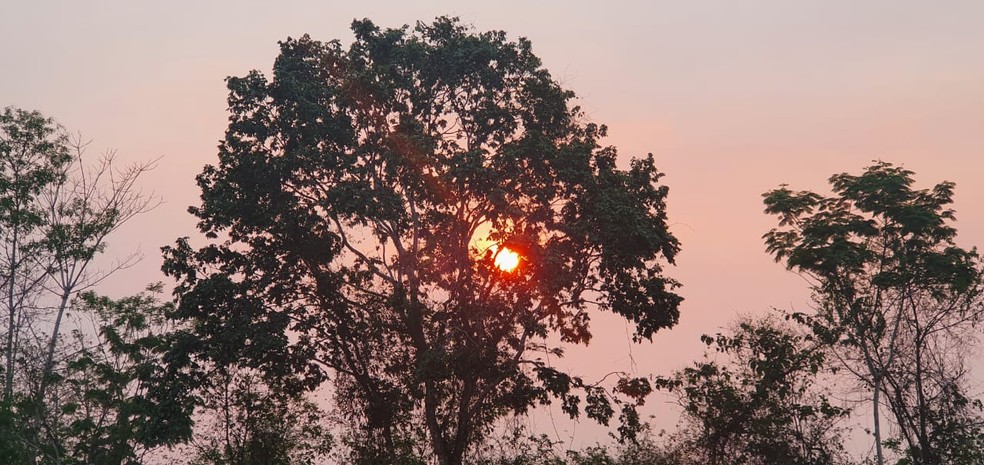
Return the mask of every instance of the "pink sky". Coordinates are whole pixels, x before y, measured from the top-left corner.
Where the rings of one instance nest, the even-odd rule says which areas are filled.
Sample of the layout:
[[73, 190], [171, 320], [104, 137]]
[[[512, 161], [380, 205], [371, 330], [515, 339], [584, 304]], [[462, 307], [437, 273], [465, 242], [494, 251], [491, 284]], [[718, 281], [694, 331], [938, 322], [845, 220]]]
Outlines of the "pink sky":
[[[684, 284], [681, 324], [656, 336], [654, 343], [631, 348], [638, 372], [667, 373], [700, 356], [699, 334], [717, 331], [738, 314], [757, 314], [771, 307], [806, 309], [809, 295], [804, 281], [775, 264], [765, 252], [760, 236], [774, 224], [762, 211], [760, 194], [786, 181], [796, 188], [824, 189], [826, 177], [836, 172], [857, 171], [875, 158], [912, 168], [922, 188], [945, 179], [956, 182], [959, 243], [984, 246], [984, 35], [984, 1], [739, 1], [648, 2], [502, 1], [473, 6], [458, 2], [353, 2], [47, 2], [11, 2], [0, 9], [0, 104], [39, 110], [93, 140], [92, 153], [115, 147], [124, 161], [164, 157], [143, 185], [166, 199], [164, 206], [134, 221], [112, 239], [110, 254], [123, 255], [139, 246], [147, 256], [140, 265], [111, 279], [101, 290], [114, 295], [131, 294], [161, 277], [158, 248], [183, 235], [197, 236], [193, 218], [184, 211], [199, 198], [193, 178], [205, 163], [213, 163], [226, 123], [224, 77], [270, 68], [280, 39], [307, 33], [317, 39], [351, 41], [351, 19], [367, 17], [387, 28], [444, 15], [457, 15], [481, 29], [505, 29], [511, 37], [526, 36], [553, 75], [575, 92], [594, 121], [610, 125], [609, 143], [618, 146], [623, 157], [653, 152], [670, 188], [670, 222], [684, 246], [677, 265], [668, 272]], [[562, 363], [598, 370], [632, 368], [624, 324], [597, 317], [595, 344]], [[578, 433], [578, 438], [590, 441], [593, 433]]]

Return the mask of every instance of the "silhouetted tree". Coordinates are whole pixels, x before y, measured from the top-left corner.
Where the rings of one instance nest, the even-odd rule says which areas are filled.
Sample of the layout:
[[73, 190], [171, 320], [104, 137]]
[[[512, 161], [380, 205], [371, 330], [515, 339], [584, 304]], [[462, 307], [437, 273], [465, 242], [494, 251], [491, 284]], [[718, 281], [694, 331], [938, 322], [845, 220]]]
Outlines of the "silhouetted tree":
[[[830, 346], [850, 371], [871, 390], [877, 463], [883, 463], [883, 431], [879, 407], [884, 403], [893, 414], [904, 454], [915, 464], [953, 463], [944, 451], [961, 440], [946, 433], [960, 417], [961, 431], [976, 424], [963, 387], [965, 346], [973, 339], [971, 332], [982, 315], [981, 261], [975, 249], [967, 250], [955, 245], [954, 212], [951, 207], [954, 183], [943, 182], [930, 189], [913, 189], [913, 172], [879, 161], [859, 175], [839, 174], [829, 179], [834, 194], [829, 198], [809, 191], [795, 192], [784, 186], [765, 194], [766, 212], [779, 217], [779, 226], [765, 235], [768, 250], [788, 267], [811, 279], [818, 307], [815, 315], [801, 315], [819, 338]], [[962, 437], [980, 436], [976, 432]]]
[[199, 390], [198, 395], [202, 400], [192, 445], [197, 450], [191, 465], [310, 465], [321, 463], [332, 449], [333, 439], [324, 420], [324, 415], [316, 405], [305, 398], [271, 390], [253, 372], [236, 367], [226, 367], [213, 374], [208, 388]]
[[[815, 465], [845, 463], [839, 422], [850, 412], [831, 403], [822, 389], [816, 386], [817, 376], [825, 371], [825, 354], [810, 339], [798, 335], [771, 318], [740, 322], [732, 334], [703, 335], [702, 340], [715, 352], [669, 378], [660, 379], [657, 384], [675, 392], [683, 409], [682, 430], [677, 435], [680, 464], [766, 465], [770, 464]], [[719, 361], [715, 354], [725, 358]]]
[[58, 463], [71, 464], [140, 464], [156, 447], [175, 445], [189, 438], [191, 424], [184, 420], [193, 406], [190, 402], [180, 403], [170, 393], [156, 392], [162, 384], [158, 378], [163, 375], [162, 357], [169, 345], [168, 338], [169, 330], [163, 315], [171, 308], [171, 304], [158, 302], [157, 296], [163, 288], [158, 284], [148, 288], [148, 292], [116, 300], [89, 292], [82, 295], [73, 309], [87, 324], [73, 330], [65, 345], [71, 351], [64, 362], [65, 367], [51, 385], [56, 401], [47, 417], [46, 435], [54, 441], [48, 448], [57, 448], [61, 456]]
[[[368, 20], [354, 21], [355, 42], [348, 48], [303, 37], [282, 42], [271, 80], [259, 72], [228, 79], [230, 120], [216, 166], [207, 166], [198, 178], [203, 204], [191, 209], [210, 244], [195, 249], [186, 238], [166, 250], [165, 272], [178, 279], [179, 306], [175, 316], [192, 324], [197, 342], [186, 347], [188, 367], [205, 360], [218, 366], [235, 363], [261, 371], [269, 382], [291, 389], [315, 388], [332, 377], [354, 421], [363, 426], [368, 441], [394, 456], [399, 443], [422, 429], [439, 464], [458, 464], [492, 421], [558, 398], [569, 415], [584, 414], [605, 424], [618, 413], [628, 437], [639, 426], [634, 403], [652, 390], [645, 379], [624, 380], [610, 389], [549, 366], [545, 353], [561, 354], [552, 341], [586, 344], [590, 340], [589, 319], [593, 311], [611, 311], [633, 322], [638, 340], [676, 323], [680, 298], [672, 291], [678, 284], [662, 275], [662, 263], [674, 259], [679, 243], [666, 227], [664, 187], [650, 155], [619, 170], [616, 149], [598, 145], [606, 127], [587, 123], [571, 92], [560, 87], [532, 53], [529, 40], [508, 41], [504, 32], [475, 32], [449, 18], [413, 28], [381, 29]], [[495, 267], [495, 258], [506, 247], [522, 256], [516, 269], [508, 271]]]

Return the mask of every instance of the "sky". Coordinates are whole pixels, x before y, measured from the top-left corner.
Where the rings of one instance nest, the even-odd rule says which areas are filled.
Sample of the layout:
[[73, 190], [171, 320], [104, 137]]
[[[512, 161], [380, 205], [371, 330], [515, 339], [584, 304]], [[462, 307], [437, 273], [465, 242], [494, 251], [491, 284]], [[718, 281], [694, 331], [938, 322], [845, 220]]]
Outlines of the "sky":
[[[945, 180], [954, 181], [960, 245], [984, 245], [984, 26], [984, 2], [723, 0], [709, 1], [575, 1], [418, 2], [340, 1], [5, 2], [0, 8], [0, 105], [40, 110], [91, 141], [90, 155], [115, 148], [121, 161], [136, 162], [160, 157], [159, 166], [142, 181], [143, 190], [160, 195], [165, 204], [134, 220], [110, 239], [109, 258], [140, 249], [144, 261], [107, 281], [100, 290], [114, 296], [129, 295], [161, 279], [159, 248], [182, 236], [197, 237], [194, 219], [185, 210], [199, 201], [194, 176], [214, 161], [227, 121], [224, 78], [270, 68], [278, 51], [277, 41], [307, 33], [316, 39], [351, 42], [351, 20], [365, 17], [386, 28], [453, 14], [480, 30], [503, 29], [513, 38], [527, 37], [548, 70], [576, 95], [592, 121], [609, 125], [608, 143], [618, 147], [623, 161], [652, 152], [669, 188], [669, 220], [684, 249], [667, 273], [682, 283], [681, 324], [642, 345], [629, 344], [626, 325], [603, 315], [595, 319], [596, 338], [591, 348], [572, 352], [564, 363], [598, 373], [613, 368], [667, 374], [701, 355], [700, 334], [717, 332], [739, 315], [759, 315], [773, 307], [805, 311], [809, 306], [808, 284], [766, 255], [761, 237], [775, 222], [762, 212], [761, 194], [785, 182], [797, 189], [825, 190], [827, 177], [837, 172], [858, 172], [876, 158], [915, 170], [918, 188]], [[571, 434], [589, 442], [597, 432], [593, 432]]]

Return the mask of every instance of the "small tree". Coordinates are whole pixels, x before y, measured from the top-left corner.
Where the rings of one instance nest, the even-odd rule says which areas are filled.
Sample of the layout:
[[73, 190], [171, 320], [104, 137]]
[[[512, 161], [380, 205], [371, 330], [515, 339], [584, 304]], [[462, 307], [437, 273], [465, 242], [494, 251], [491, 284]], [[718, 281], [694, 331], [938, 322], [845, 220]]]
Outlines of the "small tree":
[[661, 379], [658, 384], [677, 393], [683, 410], [683, 428], [677, 437], [685, 456], [682, 463], [752, 465], [784, 464], [816, 465], [842, 463], [844, 453], [838, 423], [848, 414], [847, 410], [831, 404], [824, 392], [815, 386], [816, 377], [825, 370], [825, 355], [807, 338], [802, 337], [772, 319], [740, 322], [732, 335], [702, 336], [703, 342], [714, 349], [714, 353], [727, 357], [723, 362], [709, 357], [679, 372], [672, 378]]
[[169, 330], [163, 316], [172, 306], [168, 303], [160, 303], [155, 296], [161, 292], [160, 284], [148, 288], [148, 293], [115, 300], [89, 292], [81, 296], [76, 310], [89, 324], [90, 328], [82, 327], [73, 330], [66, 345], [71, 351], [61, 375], [52, 386], [58, 397], [57, 409], [49, 415], [56, 418], [49, 422], [59, 426], [50, 430], [58, 440], [54, 446], [63, 452], [62, 464], [140, 464], [146, 453], [159, 446], [177, 444], [188, 437], [191, 425], [181, 422], [191, 405], [180, 405], [155, 393], [162, 371], [162, 357], [168, 346]]
[[[178, 279], [179, 318], [192, 322], [200, 343], [192, 358], [226, 365], [235, 362], [261, 370], [270, 380], [296, 374], [296, 387], [316, 388], [331, 375], [372, 442], [395, 455], [396, 444], [422, 427], [430, 450], [440, 464], [457, 464], [494, 420], [558, 398], [571, 416], [582, 414], [607, 424], [618, 410], [628, 437], [638, 425], [635, 402], [651, 390], [645, 379], [620, 382], [612, 390], [549, 366], [544, 353], [561, 354], [549, 341], [588, 344], [591, 312], [610, 310], [635, 324], [635, 338], [644, 340], [677, 321], [680, 298], [672, 291], [678, 284], [662, 275], [663, 263], [674, 259], [679, 243], [666, 227], [665, 196], [652, 156], [632, 161], [627, 170], [618, 169], [616, 149], [599, 145], [606, 127], [588, 123], [569, 92], [558, 85], [533, 54], [528, 40], [509, 42], [503, 32], [475, 33], [452, 19], [440, 18], [432, 24], [384, 30], [367, 20], [353, 22], [355, 41], [349, 48], [304, 38], [283, 41], [271, 81], [259, 72], [228, 80], [230, 123], [215, 166], [208, 166], [198, 178], [203, 204], [192, 209], [205, 236], [217, 241], [196, 251], [186, 239], [166, 250], [165, 271]], [[496, 265], [507, 256], [516, 268]]]
[[784, 186], [765, 194], [766, 212], [779, 217], [779, 227], [764, 235], [769, 252], [788, 266], [811, 279], [818, 306], [816, 314], [802, 316], [818, 337], [834, 350], [844, 366], [871, 390], [877, 464], [884, 461], [880, 406], [885, 403], [893, 414], [903, 451], [914, 464], [943, 464], [942, 450], [954, 441], [938, 418], [952, 418], [955, 399], [963, 398], [963, 350], [956, 350], [973, 340], [970, 332], [981, 317], [981, 262], [975, 249], [967, 250], [955, 245], [954, 211], [950, 207], [954, 184], [945, 181], [929, 189], [913, 189], [913, 172], [879, 161], [859, 175], [840, 174], [830, 177], [833, 196], [827, 197], [808, 191], [795, 192]]
[[318, 463], [332, 450], [333, 441], [323, 414], [316, 404], [302, 397], [270, 389], [255, 373], [236, 367], [224, 367], [211, 375], [209, 386], [198, 391], [201, 402], [192, 445], [197, 452], [190, 464], [197, 465], [311, 465]]

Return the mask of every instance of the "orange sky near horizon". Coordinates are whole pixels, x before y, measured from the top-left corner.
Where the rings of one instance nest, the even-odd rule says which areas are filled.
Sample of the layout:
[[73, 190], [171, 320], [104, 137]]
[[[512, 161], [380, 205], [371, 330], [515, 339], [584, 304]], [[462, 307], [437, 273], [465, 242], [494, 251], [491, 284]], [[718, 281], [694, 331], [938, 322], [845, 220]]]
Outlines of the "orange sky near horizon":
[[[623, 161], [652, 152], [669, 188], [669, 221], [683, 245], [677, 264], [666, 271], [683, 284], [680, 326], [657, 334], [652, 344], [631, 345], [626, 324], [602, 315], [593, 319], [597, 333], [591, 348], [572, 350], [563, 364], [601, 372], [622, 369], [666, 374], [701, 356], [700, 334], [716, 332], [740, 314], [762, 314], [771, 307], [802, 310], [810, 305], [807, 284], [766, 255], [761, 237], [775, 222], [762, 212], [761, 193], [785, 182], [797, 189], [825, 190], [830, 174], [857, 171], [877, 158], [914, 170], [919, 188], [944, 180], [955, 181], [959, 244], [984, 246], [984, 1], [949, 2], [816, 0], [792, 2], [782, 0], [670, 2], [503, 1], [474, 4], [447, 1], [385, 2], [367, 0], [359, 2], [39, 2], [7, 2], [0, 10], [0, 105], [36, 109], [93, 140], [90, 155], [112, 147], [122, 160], [163, 159], [141, 185], [166, 200], [157, 210], [136, 219], [110, 238], [109, 256], [121, 256], [139, 247], [146, 257], [141, 264], [112, 278], [101, 290], [115, 296], [131, 294], [161, 279], [159, 249], [181, 236], [199, 237], [186, 207], [199, 202], [194, 177], [206, 163], [213, 163], [227, 122], [224, 77], [269, 70], [278, 50], [276, 41], [309, 33], [314, 39], [351, 41], [351, 19], [368, 17], [383, 28], [454, 14], [481, 30], [502, 29], [512, 37], [526, 36], [552, 75], [573, 91], [592, 120], [610, 126], [607, 142], [618, 147]], [[596, 431], [581, 425], [563, 427], [578, 441], [594, 442]]]

